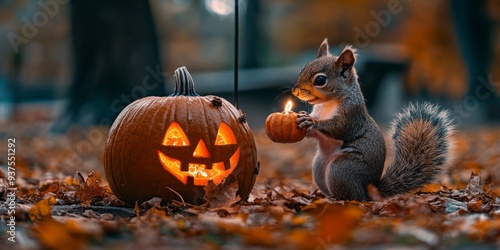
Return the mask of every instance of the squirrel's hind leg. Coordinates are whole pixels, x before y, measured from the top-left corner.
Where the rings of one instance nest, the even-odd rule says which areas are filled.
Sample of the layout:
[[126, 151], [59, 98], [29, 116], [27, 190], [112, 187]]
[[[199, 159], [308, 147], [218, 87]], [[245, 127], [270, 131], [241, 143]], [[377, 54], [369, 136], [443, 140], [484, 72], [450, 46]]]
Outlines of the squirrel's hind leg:
[[369, 200], [367, 192], [367, 186], [370, 182], [369, 177], [365, 174], [370, 172], [358, 171], [365, 168], [359, 166], [365, 163], [349, 160], [339, 156], [328, 168], [326, 172], [326, 183], [328, 187], [329, 194], [333, 197], [342, 200]]
[[325, 159], [321, 159], [323, 158], [316, 156], [313, 160], [312, 174], [315, 183], [318, 187], [325, 195], [325, 196], [329, 198], [332, 197], [332, 196], [329, 190], [330, 190], [327, 183], [327, 177], [326, 172], [329, 167], [330, 169], [330, 164], [327, 163]]

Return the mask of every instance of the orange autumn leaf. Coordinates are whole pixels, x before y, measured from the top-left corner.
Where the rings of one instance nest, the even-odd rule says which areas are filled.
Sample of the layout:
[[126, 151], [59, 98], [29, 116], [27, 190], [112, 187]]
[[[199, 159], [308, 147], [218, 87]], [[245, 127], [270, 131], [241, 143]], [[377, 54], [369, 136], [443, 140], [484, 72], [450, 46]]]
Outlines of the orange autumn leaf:
[[469, 161], [468, 161], [461, 163], [462, 168], [465, 169], [471, 169], [469, 170], [475, 173], [479, 173], [484, 167], [481, 163], [475, 160], [471, 160]]
[[75, 186], [79, 184], [78, 180], [76, 179], [71, 176], [67, 176], [64, 180], [64, 183], [69, 186]]
[[364, 214], [364, 211], [355, 204], [348, 203], [344, 205], [334, 204], [325, 204], [318, 215], [317, 218], [319, 224], [316, 231], [317, 237], [314, 239], [319, 246], [346, 242], [351, 238], [352, 232], [358, 225], [360, 220]]
[[253, 228], [243, 227], [239, 225], [234, 225], [223, 223], [219, 223], [219, 227], [229, 232], [234, 233], [241, 235], [243, 239], [246, 244], [251, 245], [271, 247], [275, 247], [279, 244], [284, 244], [279, 236], [273, 235], [273, 231], [267, 228], [263, 227], [257, 227]]
[[496, 232], [500, 231], [500, 220], [496, 219], [490, 220], [482, 219], [478, 219], [473, 225], [472, 229], [468, 232], [469, 236], [475, 239], [480, 240], [485, 240], [489, 237], [493, 236], [492, 232]]
[[142, 218], [149, 219], [147, 220], [154, 221], [158, 221], [165, 220], [165, 221], [169, 219], [169, 217], [164, 210], [161, 210], [156, 207], [154, 207], [146, 211]]
[[204, 198], [207, 202], [210, 208], [223, 208], [230, 207], [239, 202], [241, 199], [237, 194], [239, 186], [238, 181], [235, 181], [226, 186], [225, 182], [218, 185], [216, 185], [211, 182], [204, 188], [205, 192]]
[[483, 201], [479, 199], [472, 199], [467, 203], [467, 207], [469, 211], [478, 212], [484, 212], [480, 210], [483, 204]]
[[86, 240], [86, 236], [83, 229], [79, 226], [77, 222], [72, 220], [69, 220], [65, 223], [58, 222], [53, 220], [44, 221], [36, 225], [33, 229], [34, 232], [44, 249], [54, 249], [56, 250], [71, 249], [75, 250], [84, 248], [84, 244]]
[[441, 184], [433, 183], [429, 183], [431, 184], [426, 184], [425, 186], [421, 188], [422, 191], [427, 192], [435, 193], [441, 190], [442, 186]]
[[54, 197], [50, 197], [50, 198], [42, 200], [36, 203], [33, 207], [29, 209], [29, 216], [32, 222], [33, 221], [39, 221], [48, 220], [52, 219], [52, 208], [55, 203], [56, 205], [56, 200]]
[[288, 233], [285, 238], [289, 245], [290, 245], [297, 249], [315, 249], [315, 247], [320, 247], [322, 243], [318, 242], [318, 238], [311, 234], [311, 232], [305, 229], [295, 229]]
[[57, 182], [55, 181], [53, 182], [49, 182], [44, 184], [40, 186], [39, 191], [41, 195], [46, 195], [50, 193], [57, 194], [63, 193], [69, 191], [70, 187], [65, 184], [61, 182]]
[[106, 195], [105, 188], [101, 187], [93, 171], [88, 175], [88, 176], [86, 180], [85, 180], [80, 172], [77, 172], [78, 177], [79, 181], [79, 185], [76, 191], [76, 199], [86, 205], [89, 205], [91, 199], [99, 197], [103, 197]]

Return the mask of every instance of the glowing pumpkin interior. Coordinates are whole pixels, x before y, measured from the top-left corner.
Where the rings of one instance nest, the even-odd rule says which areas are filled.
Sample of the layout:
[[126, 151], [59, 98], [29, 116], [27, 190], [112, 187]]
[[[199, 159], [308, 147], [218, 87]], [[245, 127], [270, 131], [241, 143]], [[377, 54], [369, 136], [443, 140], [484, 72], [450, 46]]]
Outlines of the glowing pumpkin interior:
[[211, 181], [217, 185], [225, 178], [231, 174], [237, 165], [239, 160], [240, 150], [237, 144], [237, 140], [233, 131], [226, 123], [221, 122], [219, 126], [216, 138], [212, 145], [214, 145], [212, 152], [207, 149], [205, 142], [201, 139], [194, 145], [190, 142], [188, 137], [178, 123], [174, 122], [168, 127], [158, 153], [161, 164], [165, 169], [183, 183], [188, 184], [188, 179], [192, 179], [195, 186], [206, 186]]

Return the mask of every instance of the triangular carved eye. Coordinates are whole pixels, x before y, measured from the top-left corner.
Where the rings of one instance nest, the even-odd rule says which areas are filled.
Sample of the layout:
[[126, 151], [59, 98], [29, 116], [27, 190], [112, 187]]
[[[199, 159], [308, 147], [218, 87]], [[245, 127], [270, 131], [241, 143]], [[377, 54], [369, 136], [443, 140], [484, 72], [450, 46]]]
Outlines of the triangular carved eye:
[[217, 133], [216, 142], [215, 140], [215, 145], [222, 145], [237, 144], [237, 141], [233, 131], [226, 123], [222, 122], [221, 122]]
[[182, 128], [175, 122], [173, 122], [168, 128], [163, 141], [162, 145], [171, 146], [189, 146], [190, 144], [189, 140]]

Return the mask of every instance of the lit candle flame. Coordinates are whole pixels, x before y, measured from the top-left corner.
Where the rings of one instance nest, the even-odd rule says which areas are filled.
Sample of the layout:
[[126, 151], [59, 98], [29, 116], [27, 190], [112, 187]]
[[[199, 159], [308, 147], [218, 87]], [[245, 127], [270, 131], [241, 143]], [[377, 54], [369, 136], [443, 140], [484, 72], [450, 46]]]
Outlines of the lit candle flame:
[[292, 106], [292, 101], [288, 101], [285, 108], [284, 112], [287, 113], [291, 112]]

